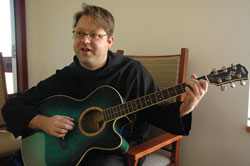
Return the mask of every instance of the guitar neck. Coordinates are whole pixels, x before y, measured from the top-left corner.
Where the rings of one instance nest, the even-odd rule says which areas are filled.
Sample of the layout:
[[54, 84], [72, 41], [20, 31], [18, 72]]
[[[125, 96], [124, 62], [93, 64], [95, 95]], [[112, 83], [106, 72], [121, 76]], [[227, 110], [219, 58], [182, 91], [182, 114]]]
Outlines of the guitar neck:
[[[165, 101], [169, 99], [182, 94], [185, 93], [185, 89], [186, 83], [182, 83], [172, 87], [165, 89], [140, 97], [136, 99], [131, 100], [125, 103], [108, 108], [103, 111], [104, 121], [107, 122], [111, 121], [129, 114], [131, 114], [144, 109], [160, 103]], [[201, 77], [197, 78], [199, 80], [201, 79], [208, 80], [206, 75]]]

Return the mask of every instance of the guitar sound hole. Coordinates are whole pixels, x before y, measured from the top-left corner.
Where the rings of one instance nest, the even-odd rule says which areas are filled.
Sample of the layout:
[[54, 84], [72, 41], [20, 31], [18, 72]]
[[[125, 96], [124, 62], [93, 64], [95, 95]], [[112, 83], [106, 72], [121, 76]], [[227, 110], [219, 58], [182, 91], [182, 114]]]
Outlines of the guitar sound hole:
[[104, 124], [104, 122], [102, 114], [99, 110], [93, 109], [91, 111], [90, 109], [87, 113], [86, 112], [82, 118], [80, 124], [81, 122], [81, 127], [84, 132], [92, 134], [90, 133], [93, 133], [98, 132]]

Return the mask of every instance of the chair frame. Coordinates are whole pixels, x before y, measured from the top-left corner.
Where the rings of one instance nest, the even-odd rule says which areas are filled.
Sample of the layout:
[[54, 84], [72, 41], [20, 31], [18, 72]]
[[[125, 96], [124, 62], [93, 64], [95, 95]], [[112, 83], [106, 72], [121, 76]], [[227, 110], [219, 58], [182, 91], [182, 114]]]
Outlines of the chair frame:
[[6, 100], [8, 98], [7, 91], [6, 82], [5, 75], [4, 70], [5, 72], [4, 67], [2, 52], [0, 52], [0, 69], [2, 72], [1, 71], [1, 76], [3, 79], [2, 78], [3, 84], [3, 90], [5, 97]]
[[[126, 153], [128, 164], [130, 166], [137, 166], [138, 160], [142, 157], [147, 155], [157, 150], [162, 148], [165, 149], [164, 147], [171, 144], [171, 155], [171, 162], [168, 166], [179, 166], [179, 158], [180, 140], [184, 137], [180, 135], [175, 135], [168, 133], [166, 133], [146, 141], [130, 148], [129, 149]], [[187, 69], [188, 61], [189, 49], [187, 48], [182, 48], [180, 54], [176, 55], [165, 55], [160, 57], [163, 57], [180, 56], [179, 73], [178, 80], [178, 84], [182, 83], [186, 81]], [[183, 101], [184, 97], [184, 94], [181, 95], [177, 97], [176, 96], [176, 101]], [[122, 50], [117, 50], [117, 53], [124, 55], [124, 51]], [[155, 56], [139, 56], [142, 57], [155, 58]], [[137, 56], [125, 55], [131, 58], [135, 57], [139, 57]]]
[[[2, 78], [3, 89], [2, 89], [4, 94], [5, 100], [5, 102], [8, 98], [7, 91], [6, 83], [4, 66], [2, 53], [0, 51], [0, 67], [1, 73], [0, 77]], [[7, 129], [6, 125], [0, 125], [0, 129], [3, 130], [7, 130]]]

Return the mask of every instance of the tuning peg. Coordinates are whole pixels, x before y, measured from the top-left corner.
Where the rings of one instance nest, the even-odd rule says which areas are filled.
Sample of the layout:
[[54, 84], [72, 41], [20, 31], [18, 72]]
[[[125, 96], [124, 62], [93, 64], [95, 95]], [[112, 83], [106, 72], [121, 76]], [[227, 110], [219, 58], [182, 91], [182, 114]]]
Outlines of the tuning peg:
[[220, 84], [223, 82], [221, 78], [220, 78], [216, 81]]
[[223, 85], [221, 85], [220, 89], [221, 91], [225, 91], [226, 89], [227, 88]]
[[243, 86], [247, 85], [246, 84], [246, 82], [242, 80], [241, 79], [240, 84]]
[[222, 69], [224, 73], [227, 73], [228, 70], [227, 69], [224, 65], [222, 68]]
[[235, 88], [236, 86], [232, 81], [230, 84], [231, 88]]
[[215, 69], [212, 69], [212, 71], [214, 75], [218, 75], [218, 73], [217, 69], [213, 68]]
[[233, 64], [231, 64], [233, 70], [237, 70], [237, 66]]

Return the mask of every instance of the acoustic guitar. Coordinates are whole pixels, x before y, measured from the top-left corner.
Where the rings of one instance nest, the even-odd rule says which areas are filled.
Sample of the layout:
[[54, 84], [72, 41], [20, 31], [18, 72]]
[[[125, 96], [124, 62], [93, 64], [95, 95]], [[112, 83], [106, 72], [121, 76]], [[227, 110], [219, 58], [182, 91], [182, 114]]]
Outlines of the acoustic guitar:
[[[96, 89], [84, 99], [79, 100], [69, 97], [70, 96], [58, 95], [52, 96], [42, 101], [37, 107], [41, 114], [48, 116], [61, 115], [69, 116], [75, 119], [76, 124], [73, 130], [69, 131], [65, 137], [60, 139], [47, 134], [40, 130], [32, 130], [22, 141], [22, 146], [21, 151], [23, 160], [26, 166], [72, 166], [79, 165], [88, 152], [94, 149], [109, 150], [115, 150], [124, 153], [128, 150], [129, 146], [125, 139], [121, 135], [121, 129], [127, 123], [120, 119], [124, 119], [128, 115], [144, 109], [167, 100], [180, 94], [185, 93], [185, 88], [186, 84], [184, 83], [152, 93], [124, 103], [121, 96], [117, 90], [110, 86], [102, 86]], [[214, 85], [223, 87], [220, 89], [224, 90], [224, 84], [231, 83], [232, 88], [234, 86], [233, 82], [240, 81], [243, 86], [244, 84], [244, 80], [248, 80], [248, 70], [243, 66], [239, 64], [216, 71], [213, 71], [209, 74], [196, 79], [203, 79]]]

